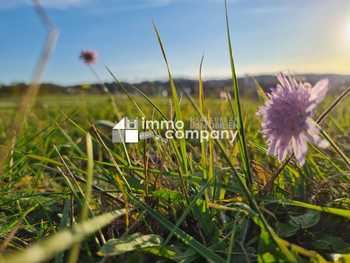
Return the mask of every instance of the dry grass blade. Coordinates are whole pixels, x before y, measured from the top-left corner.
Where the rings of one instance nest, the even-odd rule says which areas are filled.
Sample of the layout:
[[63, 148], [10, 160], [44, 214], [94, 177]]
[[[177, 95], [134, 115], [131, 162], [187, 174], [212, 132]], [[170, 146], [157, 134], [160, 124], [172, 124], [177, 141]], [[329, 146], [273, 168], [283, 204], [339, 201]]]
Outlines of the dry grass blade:
[[350, 94], [350, 87], [349, 87], [343, 91], [333, 102], [318, 118], [316, 122], [319, 124], [321, 124], [321, 123], [334, 108], [349, 94]]
[[340, 148], [333, 139], [329, 136], [327, 132], [321, 129], [320, 128], [321, 133], [324, 137], [330, 144], [332, 147], [338, 154], [341, 157], [348, 167], [350, 170], [350, 160], [346, 155]]
[[30, 263], [35, 263], [44, 262], [52, 258], [56, 254], [69, 248], [73, 245], [85, 239], [90, 235], [94, 233], [112, 222], [116, 219], [125, 214], [125, 210], [121, 209], [108, 213], [98, 216], [90, 220], [74, 226], [70, 229], [64, 230], [55, 234], [47, 239], [48, 240], [41, 241], [22, 251], [5, 257], [0, 257], [0, 263], [19, 263], [23, 262]]
[[3, 253], [6, 249], [7, 247], [14, 238], [16, 235], [16, 234], [21, 227], [22, 225], [22, 221], [20, 220], [17, 224], [15, 228], [13, 228], [11, 232], [7, 235], [3, 243], [1, 244], [0, 249], [0, 253]]
[[11, 145], [14, 140], [21, 130], [24, 122], [25, 122], [30, 111], [35, 102], [40, 87], [40, 83], [46, 66], [52, 51], [53, 50], [58, 37], [58, 32], [51, 20], [43, 8], [40, 4], [38, 0], [33, 0], [34, 5], [38, 15], [47, 31], [47, 36], [46, 41], [39, 59], [35, 69], [31, 84], [23, 96], [16, 112], [15, 118], [8, 130], [7, 137], [5, 142], [5, 146], [0, 148], [0, 176], [3, 172], [4, 164], [8, 157], [11, 150]]

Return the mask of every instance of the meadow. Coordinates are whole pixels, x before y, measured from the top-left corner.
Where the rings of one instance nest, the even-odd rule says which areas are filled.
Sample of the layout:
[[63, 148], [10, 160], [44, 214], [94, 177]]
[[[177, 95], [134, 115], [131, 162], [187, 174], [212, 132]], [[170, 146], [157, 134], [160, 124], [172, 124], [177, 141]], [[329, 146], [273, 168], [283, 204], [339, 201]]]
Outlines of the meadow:
[[[258, 109], [268, 98], [257, 82], [255, 87], [259, 96], [258, 100], [240, 97], [234, 65], [229, 29], [227, 23], [228, 49], [232, 72], [232, 86], [227, 100], [206, 97], [200, 69], [198, 79], [198, 94], [190, 96], [175, 85], [162, 41], [156, 26], [155, 32], [168, 71], [170, 98], [150, 97], [139, 91], [137, 95], [131, 95], [115, 80], [123, 95], [90, 95], [85, 86], [78, 95], [37, 96], [34, 106], [17, 118], [21, 98], [0, 98], [0, 139], [5, 156], [0, 156], [4, 161], [0, 182], [0, 263], [29, 262], [215, 262], [350, 262], [350, 184], [349, 161], [350, 147], [349, 130], [350, 126], [349, 87], [342, 93], [327, 97], [313, 115], [321, 127], [321, 134], [331, 145], [325, 150], [310, 144], [305, 163], [302, 167], [292, 155], [281, 162], [267, 153], [267, 145], [261, 133], [261, 120], [256, 114]], [[210, 116], [233, 117], [238, 135], [233, 143], [225, 140], [209, 140], [201, 143], [197, 140], [160, 140], [148, 139], [135, 144], [116, 144], [111, 141], [113, 125], [124, 116], [134, 118], [187, 120], [198, 117], [210, 128]], [[9, 137], [9, 129], [20, 116], [24, 121], [23, 126]]]
[[[230, 164], [215, 142], [208, 142], [204, 154], [198, 141], [186, 141], [188, 171], [184, 175], [180, 170], [176, 154], [169, 143], [155, 142], [151, 139], [135, 145], [120, 145], [111, 143], [111, 127], [108, 122], [115, 121], [121, 116], [144, 116], [155, 118], [154, 106], [141, 96], [123, 96], [115, 97], [117, 108], [113, 107], [109, 96], [85, 94], [83, 90], [81, 95], [40, 96], [13, 150], [1, 184], [1, 232], [3, 253], [25, 248], [36, 241], [43, 240], [79, 222], [80, 212], [87, 198], [87, 176], [92, 173], [88, 206], [88, 217], [93, 218], [115, 210], [121, 211], [117, 219], [109, 219], [108, 225], [99, 225], [89, 237], [83, 230], [79, 262], [96, 262], [104, 258], [121, 262], [163, 262], [168, 261], [191, 262], [254, 262], [259, 258], [261, 262], [270, 262], [285, 257], [275, 242], [256, 221], [256, 214], [233, 172], [243, 178], [242, 162], [237, 143], [222, 142]], [[254, 101], [248, 98], [241, 100], [250, 162], [253, 173], [251, 192], [269, 225], [279, 237], [277, 241], [286, 246], [298, 261], [318, 260], [322, 256], [326, 260], [331, 253], [349, 253], [349, 221], [349, 168], [333, 149], [323, 150], [315, 148], [309, 152], [306, 165], [301, 168], [291, 161], [282, 171], [271, 188], [265, 189], [267, 183], [279, 166], [279, 162], [266, 154], [266, 146], [259, 131], [259, 120], [255, 113], [261, 101]], [[348, 155], [350, 149], [348, 133], [350, 125], [349, 98], [328, 115], [322, 126]], [[1, 134], [3, 139], [15, 110], [16, 100], [1, 100]], [[230, 102], [208, 97], [205, 101], [205, 106], [210, 113], [225, 116], [231, 113]], [[66, 262], [70, 253], [57, 250], [57, 242], [67, 242], [63, 240], [51, 243], [53, 252], [46, 248], [45, 240], [40, 243], [51, 257], [55, 255], [55, 262]], [[181, 105], [184, 120], [200, 115], [188, 99], [183, 98]], [[168, 99], [162, 98], [150, 98], [160, 111], [168, 117], [172, 114]], [[322, 107], [327, 108], [334, 99], [330, 97]], [[20, 253], [14, 260], [5, 262], [22, 262]], [[88, 169], [93, 163], [93, 172]], [[141, 112], [135, 110], [135, 103]]]

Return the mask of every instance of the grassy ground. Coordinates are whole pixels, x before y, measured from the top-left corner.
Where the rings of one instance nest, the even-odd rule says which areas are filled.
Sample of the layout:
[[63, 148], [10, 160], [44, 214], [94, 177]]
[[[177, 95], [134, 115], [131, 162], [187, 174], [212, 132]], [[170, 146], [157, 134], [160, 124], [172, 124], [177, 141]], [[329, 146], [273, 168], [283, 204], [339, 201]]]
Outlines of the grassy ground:
[[[14, 147], [4, 173], [1, 178], [0, 221], [1, 250], [5, 254], [28, 246], [36, 241], [42, 240], [80, 221], [85, 198], [89, 199], [87, 213], [89, 218], [115, 210], [127, 208], [127, 214], [110, 221], [107, 226], [101, 226], [81, 244], [80, 262], [95, 262], [107, 255], [120, 254], [117, 262], [143, 262], [166, 261], [203, 262], [204, 258], [213, 262], [243, 262], [259, 260], [269, 262], [287, 257], [279, 246], [285, 245], [297, 261], [314, 259], [318, 257], [314, 250], [328, 260], [331, 253], [350, 253], [350, 228], [348, 223], [350, 211], [349, 188], [350, 184], [348, 168], [340, 156], [330, 148], [324, 151], [316, 148], [309, 152], [306, 165], [301, 168], [290, 162], [279, 175], [272, 188], [262, 190], [279, 166], [278, 162], [266, 154], [266, 146], [259, 133], [259, 122], [255, 114], [256, 108], [262, 102], [246, 100], [241, 101], [244, 119], [249, 157], [253, 173], [253, 184], [249, 186], [251, 196], [247, 197], [236, 176], [245, 179], [238, 143], [222, 142], [225, 152], [211, 141], [201, 150], [202, 145], [196, 141], [185, 141], [187, 167], [183, 163], [179, 142], [171, 143], [148, 141], [134, 145], [111, 144], [111, 129], [100, 120], [116, 121], [118, 116], [142, 116], [135, 108], [137, 103], [144, 115], [150, 118], [161, 118], [152, 106], [142, 97], [134, 97], [130, 101], [126, 96], [114, 97], [117, 108], [113, 107], [109, 96], [91, 96], [82, 95], [40, 97]], [[323, 124], [324, 128], [347, 155], [350, 151], [348, 99], [331, 112]], [[8, 99], [0, 102], [1, 128], [1, 140], [5, 140], [5, 129], [11, 122], [15, 103]], [[209, 99], [205, 103], [206, 109], [214, 116], [232, 114], [228, 101]], [[181, 98], [182, 119], [200, 116], [187, 99]], [[168, 117], [173, 111], [167, 99], [153, 98], [153, 102]], [[264, 225], [251, 202], [252, 196], [267, 223], [278, 238], [274, 239]], [[66, 262], [69, 257], [69, 252], [56, 251], [56, 262]], [[91, 198], [87, 196], [86, 183], [89, 179], [89, 174], [93, 175], [93, 189]], [[346, 209], [319, 213], [321, 206]], [[291, 250], [288, 242], [301, 246]], [[107, 261], [114, 262], [115, 258], [106, 257]], [[331, 102], [330, 98], [323, 106], [327, 107]], [[305, 210], [309, 203], [315, 206]], [[113, 239], [120, 242], [111, 245]], [[88, 169], [93, 164], [93, 173]]]

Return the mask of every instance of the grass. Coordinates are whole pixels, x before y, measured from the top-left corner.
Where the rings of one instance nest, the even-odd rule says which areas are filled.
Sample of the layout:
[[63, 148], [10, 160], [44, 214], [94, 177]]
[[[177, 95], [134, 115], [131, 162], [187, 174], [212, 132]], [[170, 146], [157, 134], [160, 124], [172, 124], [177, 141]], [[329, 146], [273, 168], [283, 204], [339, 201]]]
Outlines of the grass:
[[[350, 240], [347, 234], [349, 209], [349, 174], [345, 161], [332, 149], [325, 150], [313, 149], [308, 154], [307, 164], [302, 168], [296, 166], [293, 161], [286, 166], [269, 192], [262, 194], [261, 190], [279, 164], [276, 160], [266, 155], [266, 147], [259, 133], [259, 124], [254, 112], [261, 102], [240, 98], [244, 109], [247, 148], [253, 162], [253, 183], [249, 191], [273, 234], [282, 239], [261, 236], [266, 227], [262, 224], [255, 208], [251, 204], [237, 178], [244, 178], [238, 145], [230, 145], [224, 142], [221, 146], [225, 154], [220, 149], [220, 145], [213, 145], [211, 150], [215, 163], [203, 158], [202, 145], [196, 141], [186, 141], [187, 153], [192, 156], [188, 160], [190, 169], [187, 177], [188, 199], [182, 193], [179, 165], [168, 145], [162, 142], [147, 141], [146, 145], [126, 145], [128, 156], [121, 145], [111, 144], [111, 129], [99, 124], [101, 120], [116, 120], [109, 96], [80, 94], [71, 96], [39, 97], [22, 133], [18, 138], [1, 181], [1, 233], [4, 255], [28, 247], [37, 240], [45, 239], [50, 236], [59, 234], [62, 228], [68, 229], [78, 221], [84, 208], [86, 187], [91, 174], [91, 159], [94, 164], [92, 194], [89, 204], [89, 218], [117, 209], [122, 209], [125, 205], [124, 195], [115, 180], [118, 172], [128, 183], [129, 206], [135, 209], [129, 212], [129, 228], [122, 217], [106, 227], [100, 226], [92, 236], [82, 239], [80, 260], [98, 261], [101, 256], [97, 253], [109, 239], [124, 238], [135, 233], [158, 235], [164, 242], [155, 254], [146, 249], [136, 249], [116, 256], [123, 262], [133, 259], [136, 254], [145, 262], [151, 258], [165, 260], [201, 262], [204, 258], [217, 262], [252, 261], [270, 256], [286, 258], [275, 241], [279, 241], [282, 245], [286, 242], [299, 246], [296, 252], [285, 246], [295, 257], [309, 260], [320, 255], [328, 260], [331, 253], [347, 253]], [[349, 154], [349, 142], [346, 132], [349, 127], [348, 98], [328, 115], [322, 125], [329, 135], [336, 140], [345, 154]], [[224, 116], [230, 114], [231, 104], [212, 98], [205, 98], [205, 110], [218, 109]], [[1, 105], [6, 105], [1, 111], [1, 127], [7, 127], [15, 110], [16, 101], [7, 100]], [[115, 99], [121, 114], [135, 117], [134, 105], [126, 102], [127, 97], [120, 97]], [[181, 106], [184, 120], [199, 115], [190, 101], [183, 99]], [[152, 106], [142, 97], [132, 96], [145, 115], [151, 117], [155, 114]], [[168, 116], [168, 102], [161, 98], [149, 98]], [[312, 224], [296, 227], [289, 219], [297, 216], [303, 217], [302, 222], [310, 220]], [[145, 166], [147, 166], [148, 186], [148, 196], [145, 195]], [[309, 218], [309, 211], [320, 211], [320, 217]], [[88, 150], [86, 139], [91, 134], [92, 149]], [[330, 97], [324, 104], [324, 109], [333, 102]], [[212, 170], [212, 177], [204, 177], [204, 172], [208, 173]], [[204, 150], [205, 154], [210, 148], [206, 145]], [[67, 260], [69, 252], [62, 254]], [[317, 254], [309, 253], [304, 251], [317, 251]], [[64, 218], [67, 223], [61, 224]], [[169, 251], [163, 255], [161, 251]], [[1, 133], [4, 138], [4, 128]]]
[[[323, 103], [316, 116], [324, 134], [333, 146], [325, 150], [310, 146], [305, 166], [299, 167], [292, 158], [282, 164], [266, 153], [266, 145], [260, 134], [260, 124], [255, 113], [266, 97], [257, 82], [260, 101], [239, 97], [228, 19], [226, 14], [228, 51], [232, 74], [232, 88], [233, 98], [227, 101], [206, 97], [202, 79], [204, 58], [200, 61], [198, 99], [193, 98], [176, 87], [160, 32], [153, 26], [167, 69], [171, 93], [171, 98], [149, 97], [137, 89], [138, 95], [130, 95], [107, 66], [106, 73], [110, 75], [125, 95], [89, 95], [83, 88], [80, 94], [71, 95], [37, 96], [35, 105], [20, 118], [24, 120], [14, 136], [6, 130], [13, 125], [13, 116], [19, 113], [17, 106], [21, 101], [17, 98], [0, 98], [0, 139], [2, 150], [7, 153], [0, 181], [0, 262], [85, 262], [319, 262], [348, 262], [350, 255], [350, 192], [349, 163], [350, 141], [348, 132], [350, 125], [347, 91], [335, 98], [330, 97]], [[237, 129], [237, 137], [234, 143], [224, 140], [211, 140], [204, 142], [183, 139], [166, 141], [149, 139], [137, 144], [113, 144], [111, 140], [111, 126], [123, 116], [133, 118], [190, 120], [199, 117], [210, 129], [210, 117], [220, 116], [234, 118]]]

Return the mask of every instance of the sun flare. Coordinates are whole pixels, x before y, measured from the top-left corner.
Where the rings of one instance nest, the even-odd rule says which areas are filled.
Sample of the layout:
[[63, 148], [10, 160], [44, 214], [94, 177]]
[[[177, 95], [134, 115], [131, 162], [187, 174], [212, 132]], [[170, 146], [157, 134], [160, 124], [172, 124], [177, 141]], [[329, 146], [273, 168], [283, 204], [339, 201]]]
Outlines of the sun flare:
[[346, 26], [344, 34], [345, 34], [345, 37], [347, 41], [350, 41], [350, 22], [348, 22]]

